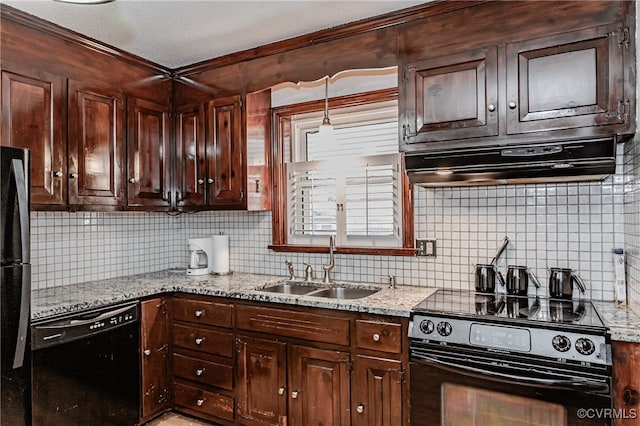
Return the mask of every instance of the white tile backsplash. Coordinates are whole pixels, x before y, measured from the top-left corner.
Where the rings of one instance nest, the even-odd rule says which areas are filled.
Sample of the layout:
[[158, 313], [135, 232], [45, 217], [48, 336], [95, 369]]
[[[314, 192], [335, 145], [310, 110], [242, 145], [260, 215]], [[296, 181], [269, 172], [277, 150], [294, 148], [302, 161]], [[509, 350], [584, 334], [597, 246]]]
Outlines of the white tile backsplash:
[[[334, 277], [339, 280], [385, 283], [389, 274], [396, 275], [399, 284], [465, 289], [473, 288], [474, 264], [489, 262], [503, 237], [508, 234], [511, 242], [497, 266], [504, 271], [508, 264], [526, 265], [535, 272], [546, 290], [547, 267], [570, 267], [578, 272], [587, 284], [589, 298], [613, 300], [611, 248], [624, 247], [628, 250], [630, 297], [636, 304], [640, 300], [639, 219], [640, 205], [638, 143], [620, 144], [618, 173], [601, 182], [496, 186], [459, 188], [414, 188], [415, 238], [435, 238], [437, 242], [437, 258], [345, 255], [337, 255]], [[271, 241], [271, 212], [218, 211], [174, 216], [161, 213], [99, 213], [33, 212], [32, 219], [33, 278], [35, 289], [178, 267], [185, 267], [188, 261], [187, 238], [201, 237], [222, 232], [230, 236], [230, 262], [233, 271], [286, 276], [285, 260], [293, 260], [298, 277], [303, 275], [304, 263], [311, 264], [318, 279], [322, 274], [322, 263], [328, 261], [328, 254], [275, 253], [267, 248]]]

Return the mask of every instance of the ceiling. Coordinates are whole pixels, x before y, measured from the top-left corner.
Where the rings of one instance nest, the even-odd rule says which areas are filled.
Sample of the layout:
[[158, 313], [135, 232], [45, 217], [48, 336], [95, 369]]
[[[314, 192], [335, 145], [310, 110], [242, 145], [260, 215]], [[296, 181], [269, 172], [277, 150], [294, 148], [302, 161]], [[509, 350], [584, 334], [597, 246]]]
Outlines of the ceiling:
[[429, 0], [291, 0], [285, 1], [265, 0], [118, 0], [103, 4], [71, 4], [50, 0], [0, 0], [0, 2], [169, 68], [175, 68], [305, 34], [424, 3]]

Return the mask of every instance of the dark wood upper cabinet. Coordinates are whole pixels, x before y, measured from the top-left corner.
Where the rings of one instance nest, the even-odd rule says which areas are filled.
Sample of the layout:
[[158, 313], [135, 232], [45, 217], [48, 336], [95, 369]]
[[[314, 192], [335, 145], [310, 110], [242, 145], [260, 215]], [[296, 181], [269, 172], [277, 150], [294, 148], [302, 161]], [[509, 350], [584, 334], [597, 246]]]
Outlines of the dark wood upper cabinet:
[[498, 135], [498, 122], [497, 47], [490, 47], [458, 54], [408, 64], [402, 77], [405, 105], [401, 138], [407, 143], [415, 143]]
[[507, 72], [506, 76], [507, 94], [507, 133], [530, 132], [625, 123], [628, 119], [628, 102], [625, 97], [633, 94], [624, 94], [623, 46], [624, 30], [617, 25], [611, 25], [515, 43], [506, 44]]
[[203, 109], [199, 106], [190, 106], [182, 108], [177, 111], [175, 124], [176, 156], [176, 169], [175, 180], [177, 188], [176, 201], [176, 207], [191, 207], [204, 206], [206, 201], [206, 172], [205, 153], [204, 114]]
[[2, 107], [1, 120], [1, 145], [31, 149], [31, 201], [34, 208], [57, 208], [66, 205], [67, 184], [66, 133], [66, 117], [65, 78], [42, 71], [29, 75], [2, 69], [1, 78], [1, 103]]
[[121, 206], [124, 202], [124, 194], [125, 186], [123, 180], [125, 164], [124, 158], [125, 146], [125, 106], [122, 96], [116, 92], [95, 88], [70, 79], [68, 83], [69, 115], [68, 170], [69, 176], [69, 204], [87, 207], [96, 206]]
[[127, 207], [132, 208], [168, 208], [171, 204], [171, 194], [168, 181], [169, 177], [169, 107], [142, 99], [131, 97], [128, 102], [127, 179]]
[[272, 194], [272, 186], [270, 160], [271, 152], [271, 117], [270, 113], [271, 103], [271, 90], [246, 94], [245, 108], [246, 120], [246, 148], [247, 178], [246, 187], [247, 211], [260, 211], [271, 210]]
[[244, 194], [245, 176], [245, 169], [246, 165], [244, 151], [243, 121], [241, 111], [242, 101], [240, 96], [230, 96], [209, 101], [207, 107], [207, 124], [208, 128], [206, 160], [207, 166], [207, 205], [223, 208], [234, 208], [241, 209], [246, 206]]

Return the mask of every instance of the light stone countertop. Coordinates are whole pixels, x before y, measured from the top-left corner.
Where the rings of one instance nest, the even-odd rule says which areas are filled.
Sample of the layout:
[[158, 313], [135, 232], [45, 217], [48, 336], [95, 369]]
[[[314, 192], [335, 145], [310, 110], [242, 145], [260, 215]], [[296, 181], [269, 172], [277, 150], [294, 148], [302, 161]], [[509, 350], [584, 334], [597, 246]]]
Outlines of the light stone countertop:
[[[138, 299], [168, 292], [180, 292], [212, 296], [227, 297], [245, 300], [266, 302], [404, 317], [409, 317], [412, 308], [437, 290], [433, 287], [401, 286], [389, 290], [388, 286], [364, 283], [337, 282], [332, 285], [362, 286], [366, 288], [377, 287], [381, 291], [360, 299], [338, 299], [299, 295], [291, 295], [259, 291], [260, 288], [267, 287], [286, 281], [285, 277], [244, 273], [236, 273], [226, 276], [217, 276], [209, 275], [188, 277], [184, 270], [168, 270], [158, 272], [149, 273], [37, 290], [32, 292], [32, 319], [36, 321], [60, 315]], [[630, 307], [620, 307], [611, 302], [593, 301], [610, 331], [612, 340], [640, 343], [640, 317]]]
[[31, 317], [35, 321], [73, 312], [129, 301], [168, 292], [180, 292], [212, 296], [227, 297], [246, 300], [276, 303], [405, 317], [409, 317], [412, 308], [434, 292], [436, 288], [407, 286], [397, 286], [395, 290], [382, 285], [362, 283], [336, 282], [331, 286], [361, 286], [367, 288], [381, 288], [378, 292], [360, 299], [339, 299], [265, 292], [257, 289], [271, 286], [287, 280], [283, 277], [243, 273], [235, 273], [225, 276], [204, 275], [200, 276], [187, 276], [184, 270], [167, 270], [163, 271], [37, 290], [32, 291]]

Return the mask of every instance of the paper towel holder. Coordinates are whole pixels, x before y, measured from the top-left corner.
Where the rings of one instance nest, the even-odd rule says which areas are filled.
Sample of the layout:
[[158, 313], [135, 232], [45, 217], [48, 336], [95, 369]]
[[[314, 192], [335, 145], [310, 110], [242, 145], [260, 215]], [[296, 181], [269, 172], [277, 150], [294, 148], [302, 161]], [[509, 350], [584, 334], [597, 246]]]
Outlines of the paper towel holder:
[[223, 276], [230, 275], [234, 272], [230, 269], [229, 254], [229, 237], [221, 232], [218, 234], [211, 237], [212, 253], [209, 262], [209, 269], [211, 274], [215, 276]]

